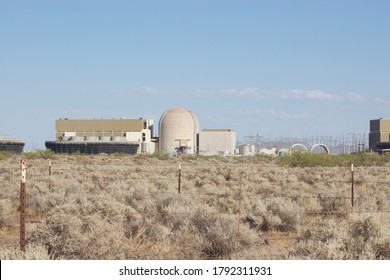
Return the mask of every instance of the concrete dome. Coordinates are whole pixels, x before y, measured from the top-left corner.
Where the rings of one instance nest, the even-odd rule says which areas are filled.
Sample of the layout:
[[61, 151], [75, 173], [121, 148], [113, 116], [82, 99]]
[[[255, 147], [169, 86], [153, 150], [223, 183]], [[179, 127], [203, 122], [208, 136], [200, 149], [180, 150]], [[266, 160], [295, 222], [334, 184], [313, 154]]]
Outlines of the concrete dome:
[[186, 146], [185, 153], [190, 154], [195, 154], [197, 150], [198, 143], [197, 142], [197, 135], [199, 131], [199, 124], [197, 119], [194, 113], [184, 108], [175, 108], [167, 111], [161, 116], [159, 123], [159, 149], [164, 152], [171, 153], [178, 151], [178, 148]]

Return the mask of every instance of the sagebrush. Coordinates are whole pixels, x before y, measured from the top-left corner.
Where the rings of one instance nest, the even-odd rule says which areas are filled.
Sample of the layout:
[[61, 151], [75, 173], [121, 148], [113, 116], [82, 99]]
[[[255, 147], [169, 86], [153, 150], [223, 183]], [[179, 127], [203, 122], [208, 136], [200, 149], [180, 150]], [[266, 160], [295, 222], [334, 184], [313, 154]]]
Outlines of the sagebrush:
[[[390, 229], [389, 176], [387, 159], [366, 158], [324, 158], [324, 164], [317, 164], [323, 155], [314, 159], [298, 155], [288, 158], [274, 159], [266, 157], [238, 158], [194, 157], [170, 158], [166, 156], [138, 156], [134, 157], [121, 155], [105, 156], [62, 156], [41, 152], [27, 156], [27, 253], [23, 254], [18, 250], [19, 236], [19, 167], [21, 156], [4, 154], [0, 162], [0, 259], [389, 259]], [[355, 209], [351, 207], [351, 182], [350, 165], [352, 161], [355, 165]], [[181, 192], [178, 194], [178, 168], [181, 164]], [[52, 165], [52, 175], [48, 173], [49, 159]]]

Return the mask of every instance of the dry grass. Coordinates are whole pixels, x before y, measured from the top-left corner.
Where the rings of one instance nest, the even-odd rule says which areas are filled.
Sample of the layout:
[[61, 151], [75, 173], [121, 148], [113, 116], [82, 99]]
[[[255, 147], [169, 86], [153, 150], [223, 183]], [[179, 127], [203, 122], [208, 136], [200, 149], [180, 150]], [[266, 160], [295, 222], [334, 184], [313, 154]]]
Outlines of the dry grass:
[[[3, 156], [0, 160], [0, 259], [390, 259], [390, 192], [389, 188], [390, 180], [385, 162], [379, 166], [357, 166], [355, 173], [355, 209], [350, 208], [350, 177], [349, 166], [329, 167], [291, 167], [278, 165], [276, 161], [269, 158], [206, 158], [202, 157], [176, 158], [140, 156], [130, 157], [118, 155], [110, 156], [63, 156], [42, 153], [28, 155], [27, 207], [27, 249], [25, 255], [18, 250], [19, 236], [19, 171], [20, 157], [12, 155]], [[178, 195], [178, 164], [182, 166], [181, 191]], [[52, 175], [48, 176], [48, 163], [50, 159], [52, 164]]]

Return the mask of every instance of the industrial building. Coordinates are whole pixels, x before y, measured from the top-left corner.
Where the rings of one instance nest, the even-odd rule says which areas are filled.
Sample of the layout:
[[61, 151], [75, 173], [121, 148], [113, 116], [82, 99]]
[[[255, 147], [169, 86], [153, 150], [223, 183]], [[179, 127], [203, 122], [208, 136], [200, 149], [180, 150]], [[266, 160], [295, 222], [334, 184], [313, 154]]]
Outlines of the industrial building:
[[136, 154], [143, 151], [154, 152], [155, 143], [152, 142], [153, 124], [153, 120], [140, 118], [142, 119], [112, 119], [76, 120], [62, 119], [56, 120], [56, 141], [45, 141], [46, 148], [58, 153], [71, 153], [78, 152], [88, 154], [109, 153], [119, 153]]
[[236, 146], [236, 132], [229, 129], [205, 129], [199, 132], [199, 123], [195, 114], [185, 108], [180, 107], [165, 111], [161, 117], [159, 123], [159, 150], [166, 153], [173, 154], [182, 154], [193, 155], [197, 154], [206, 155], [234, 155]]
[[18, 153], [22, 153], [25, 145], [25, 142], [21, 141], [22, 140], [17, 140], [11, 137], [7, 136], [0, 135], [0, 151], [4, 151]]
[[199, 155], [218, 155], [222, 156], [227, 155], [234, 155], [236, 148], [236, 133], [234, 130], [226, 129], [205, 129], [199, 132]]
[[199, 123], [194, 113], [184, 108], [179, 107], [168, 110], [161, 116], [159, 123], [159, 150], [166, 153], [173, 154], [175, 153], [192, 155], [197, 154], [198, 144], [197, 136], [199, 132]]
[[198, 154], [209, 155], [234, 155], [236, 150], [236, 132], [229, 129], [206, 129], [200, 132], [198, 119], [194, 113], [184, 108], [180, 107], [167, 110], [162, 115], [159, 122], [159, 137], [153, 137], [153, 120], [149, 119], [100, 119], [80, 120], [60, 119], [55, 121], [56, 131], [55, 133], [56, 141], [45, 141], [46, 148], [58, 153], [70, 153], [79, 152], [84, 154], [115, 153], [125, 153], [134, 155], [141, 153], [146, 153], [153, 154], [156, 150], [173, 155], [194, 155]]
[[109, 141], [109, 137], [126, 141], [150, 142], [153, 131], [153, 120], [139, 118], [141, 119], [112, 119], [76, 120], [62, 119], [56, 120], [56, 140], [68, 140], [72, 137], [91, 137], [85, 139], [98, 139], [95, 137], [99, 137]]
[[376, 152], [381, 153], [385, 152], [386, 151], [390, 151], [390, 119], [388, 119], [378, 118], [380, 119], [370, 120], [369, 146], [369, 149]]

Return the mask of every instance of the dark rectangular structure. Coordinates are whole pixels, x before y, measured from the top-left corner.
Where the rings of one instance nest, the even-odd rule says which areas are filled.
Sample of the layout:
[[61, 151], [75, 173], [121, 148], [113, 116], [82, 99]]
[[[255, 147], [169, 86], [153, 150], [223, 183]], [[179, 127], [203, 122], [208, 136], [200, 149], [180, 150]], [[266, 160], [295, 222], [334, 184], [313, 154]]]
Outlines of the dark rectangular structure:
[[95, 154], [106, 154], [121, 153], [125, 154], [136, 155], [139, 148], [139, 143], [119, 142], [75, 142], [53, 141], [46, 141], [45, 144], [46, 148], [56, 153], [69, 154], [75, 153], [88, 154], [92, 155]]
[[16, 153], [22, 153], [24, 148], [25, 144], [24, 142], [16, 141], [0, 141], [0, 151], [4, 151]]

